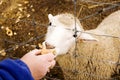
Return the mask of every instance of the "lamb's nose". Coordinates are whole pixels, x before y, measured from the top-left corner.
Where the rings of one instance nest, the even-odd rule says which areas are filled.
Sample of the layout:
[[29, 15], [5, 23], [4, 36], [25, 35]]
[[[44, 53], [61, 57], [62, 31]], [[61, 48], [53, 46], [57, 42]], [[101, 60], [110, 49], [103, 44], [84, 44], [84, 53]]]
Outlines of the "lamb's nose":
[[54, 49], [55, 47], [55, 46], [48, 44], [50, 43], [45, 42], [46, 48], [47, 49]]

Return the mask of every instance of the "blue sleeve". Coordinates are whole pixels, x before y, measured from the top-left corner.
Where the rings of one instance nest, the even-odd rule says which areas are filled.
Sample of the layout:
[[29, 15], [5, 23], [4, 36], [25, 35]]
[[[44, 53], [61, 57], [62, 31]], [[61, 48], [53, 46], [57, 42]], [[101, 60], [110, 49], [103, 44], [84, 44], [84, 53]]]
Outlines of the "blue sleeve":
[[15, 60], [10, 59], [6, 59], [0, 62], [0, 80], [34, 80], [29, 69], [26, 64], [19, 59]]

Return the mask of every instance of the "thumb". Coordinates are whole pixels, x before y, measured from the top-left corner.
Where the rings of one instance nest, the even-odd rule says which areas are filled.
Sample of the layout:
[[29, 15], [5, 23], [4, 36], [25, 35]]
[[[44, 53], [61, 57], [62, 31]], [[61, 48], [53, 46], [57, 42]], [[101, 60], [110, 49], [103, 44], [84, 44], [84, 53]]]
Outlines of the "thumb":
[[30, 54], [36, 55], [40, 54], [41, 50], [35, 49], [31, 51], [30, 50]]

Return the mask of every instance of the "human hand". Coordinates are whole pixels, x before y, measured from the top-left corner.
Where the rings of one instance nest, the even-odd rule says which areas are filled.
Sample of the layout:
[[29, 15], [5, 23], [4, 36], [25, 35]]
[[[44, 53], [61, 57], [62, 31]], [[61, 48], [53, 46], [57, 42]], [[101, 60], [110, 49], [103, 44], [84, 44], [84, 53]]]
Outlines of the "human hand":
[[54, 61], [55, 56], [51, 53], [41, 55], [37, 55], [40, 54], [41, 51], [36, 49], [34, 50], [33, 50], [22, 57], [21, 60], [26, 63], [29, 68], [31, 72], [33, 77], [34, 77], [35, 80], [38, 80], [45, 76], [48, 71], [49, 73], [49, 69], [54, 67], [55, 63], [55, 59]]

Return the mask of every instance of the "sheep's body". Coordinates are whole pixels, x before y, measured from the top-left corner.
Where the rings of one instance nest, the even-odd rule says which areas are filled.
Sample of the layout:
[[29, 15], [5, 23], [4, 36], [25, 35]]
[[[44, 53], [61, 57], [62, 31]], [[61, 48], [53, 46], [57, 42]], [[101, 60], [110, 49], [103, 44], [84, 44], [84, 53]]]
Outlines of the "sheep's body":
[[[72, 49], [73, 51], [72, 51], [65, 55], [58, 56], [57, 59], [58, 62], [63, 71], [63, 72], [65, 79], [66, 80], [105, 80], [111, 78], [111, 76], [115, 74], [116, 68], [117, 64], [116, 66], [115, 62], [116, 64], [119, 59], [120, 47], [118, 44], [120, 44], [120, 41], [119, 41], [116, 39], [105, 37], [97, 37], [99, 40], [99, 42], [78, 42], [77, 45], [77, 57], [75, 58], [74, 56], [74, 49]], [[78, 74], [74, 75], [76, 74], [72, 73], [72, 70], [77, 70], [78, 72]], [[89, 31], [91, 34], [92, 32], [98, 34], [98, 32], [94, 31]], [[76, 63], [75, 61], [76, 59]]]
[[102, 22], [97, 28], [97, 29], [106, 33], [107, 34], [120, 37], [120, 10], [118, 11], [117, 11], [113, 13], [102, 21]]
[[[93, 36], [99, 40], [99, 41], [80, 41], [77, 42], [77, 49], [76, 53], [77, 57], [74, 57], [74, 50], [76, 50], [72, 47], [68, 53], [68, 54], [57, 56], [57, 60], [63, 71], [63, 72], [65, 79], [66, 80], [107, 80], [111, 79], [114, 75], [117, 69], [117, 62], [119, 61], [120, 49], [120, 39], [116, 38], [101, 36], [91, 35]], [[86, 32], [101, 35], [111, 35], [120, 37], [120, 11], [119, 11], [112, 13], [112, 14], [102, 21], [102, 23], [95, 29], [86, 31]], [[77, 72], [74, 70], [77, 70], [78, 73], [74, 73]], [[63, 18], [64, 20], [64, 17]]]

